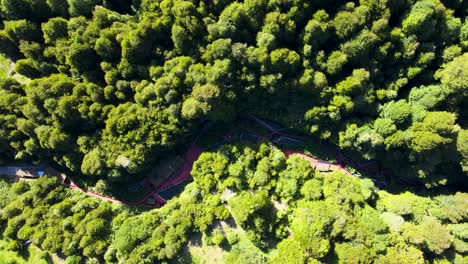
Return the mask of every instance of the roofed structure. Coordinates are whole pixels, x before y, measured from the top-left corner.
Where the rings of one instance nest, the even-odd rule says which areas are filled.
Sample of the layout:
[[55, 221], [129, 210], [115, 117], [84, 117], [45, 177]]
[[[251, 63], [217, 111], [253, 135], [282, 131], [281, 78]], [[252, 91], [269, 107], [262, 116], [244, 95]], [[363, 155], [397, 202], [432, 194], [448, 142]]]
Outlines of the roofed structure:
[[328, 161], [319, 160], [315, 166], [315, 169], [318, 171], [323, 172], [327, 172], [331, 170], [331, 163], [327, 162]]
[[60, 176], [60, 173], [54, 169], [53, 168], [39, 165], [34, 165], [30, 166], [12, 166], [0, 167], [0, 176], [14, 177], [30, 179], [33, 179], [41, 177], [46, 175], [53, 176]]
[[21, 178], [38, 178], [44, 176], [45, 172], [40, 168], [35, 169], [33, 168], [18, 168], [16, 171], [16, 176], [20, 177]]

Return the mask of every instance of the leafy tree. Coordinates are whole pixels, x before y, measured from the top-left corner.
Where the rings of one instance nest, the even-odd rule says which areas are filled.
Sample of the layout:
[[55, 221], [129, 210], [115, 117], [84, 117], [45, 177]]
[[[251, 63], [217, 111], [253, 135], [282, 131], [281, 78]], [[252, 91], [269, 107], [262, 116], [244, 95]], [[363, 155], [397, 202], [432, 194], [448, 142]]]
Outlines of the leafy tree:
[[400, 100], [396, 102], [392, 101], [384, 105], [384, 107], [382, 111], [382, 117], [391, 119], [393, 121], [397, 124], [402, 124], [407, 121], [411, 116], [411, 109], [409, 105], [406, 101], [402, 100]]
[[416, 4], [411, 8], [411, 12], [406, 16], [402, 23], [403, 30], [409, 34], [413, 34], [418, 35], [425, 36], [429, 35], [431, 31], [435, 28], [435, 22], [436, 22], [433, 18], [435, 15], [434, 4], [429, 1], [423, 1]]
[[[390, 185], [413, 185], [415, 190], [446, 185], [460, 192], [466, 184], [466, 101], [468, 29], [466, 1], [450, 0], [364, 0], [347, 2], [262, 0], [231, 1], [73, 0], [0, 0], [0, 50], [7, 58], [0, 57], [0, 151], [2, 162], [48, 163], [67, 172], [77, 183], [107, 192], [110, 182], [141, 180], [159, 159], [183, 148], [199, 131], [206, 119], [223, 125], [241, 122], [234, 117], [249, 114], [279, 122], [285, 128], [292, 128], [342, 148], [350, 165], [362, 158], [374, 160]], [[466, 263], [466, 237], [463, 231], [467, 207], [465, 193], [438, 195], [441, 190], [431, 189], [429, 198], [406, 192], [394, 196], [383, 191], [376, 192], [372, 182], [336, 172], [316, 174], [308, 161], [295, 155], [287, 159], [281, 151], [270, 145], [237, 145], [213, 149], [199, 157], [191, 173], [193, 181], [180, 196], [172, 199], [164, 207], [143, 213], [116, 205], [110, 206], [62, 187], [56, 181], [40, 179], [28, 186], [4, 187], [0, 228], [6, 237], [31, 240], [40, 247], [69, 256], [82, 256], [92, 262], [100, 261], [134, 263], [179, 262], [178, 255], [192, 232], [211, 233], [214, 221], [228, 221], [231, 215], [247, 236], [239, 236], [225, 260], [229, 262], [260, 263], [268, 261], [262, 251], [278, 250], [275, 261], [295, 262], [293, 252], [299, 262], [397, 262], [406, 263], [437, 262]], [[222, 243], [221, 231], [216, 231], [216, 242]]]
[[56, 43], [54, 42], [61, 38], [67, 37], [68, 33], [67, 24], [67, 20], [59, 17], [57, 18], [53, 18], [46, 22], [42, 24], [42, 29], [44, 37], [45, 43]]
[[368, 90], [368, 89], [365, 85], [367, 81], [368, 81], [370, 76], [369, 72], [368, 72], [363, 69], [356, 69], [355, 71], [354, 69], [352, 75], [348, 77], [344, 80], [341, 82], [337, 84], [336, 88], [337, 92], [345, 94], [357, 94], [362, 93], [363, 90]]
[[453, 140], [450, 135], [454, 134], [456, 128], [453, 125], [455, 121], [455, 117], [453, 114], [445, 112], [431, 112], [427, 114], [422, 123], [418, 123], [414, 125], [411, 129], [413, 130], [410, 148], [416, 152], [421, 152], [433, 150], [438, 148], [443, 145], [453, 142]]
[[464, 171], [467, 171], [468, 167], [468, 134], [467, 130], [460, 130], [458, 134], [457, 142], [457, 146], [458, 150], [462, 155], [463, 157], [461, 163], [461, 165]]
[[[148, 16], [141, 22], [137, 28], [129, 32], [123, 39], [121, 44], [122, 48], [122, 57], [126, 60], [122, 60], [121, 63], [127, 62], [137, 64], [144, 64], [150, 61], [151, 57], [155, 55], [159, 55], [155, 51], [153, 45], [158, 44], [158, 46], [164, 46], [168, 44], [166, 39], [164, 36], [168, 35], [169, 29], [169, 21], [166, 17], [156, 18], [154, 16]], [[154, 23], [151, 19], [156, 19]], [[151, 56], [147, 55], [151, 53]]]
[[283, 14], [279, 12], [271, 12], [266, 14], [264, 24], [261, 31], [262, 32], [269, 34], [275, 38], [278, 43], [291, 43], [294, 38], [294, 32], [296, 28], [295, 22], [289, 18], [287, 14]]
[[211, 44], [207, 45], [207, 46], [206, 50], [202, 56], [203, 59], [208, 62], [213, 62], [217, 59], [223, 59], [228, 58], [231, 54], [232, 39], [219, 39], [214, 41]]
[[400, 216], [396, 214], [389, 212], [385, 212], [381, 214], [381, 216], [382, 220], [386, 223], [390, 230], [394, 232], [401, 232], [401, 226], [403, 225], [404, 221], [403, 217]]
[[373, 130], [368, 127], [362, 127], [358, 128], [356, 124], [350, 124], [347, 128], [345, 133], [340, 133], [340, 146], [344, 148], [352, 148], [358, 150], [364, 157], [368, 159], [372, 159], [377, 156], [377, 152], [381, 149], [384, 144], [384, 138], [380, 134]]
[[72, 16], [89, 16], [91, 15], [95, 5], [97, 5], [101, 3], [101, 1], [99, 0], [85, 0], [81, 1], [75, 0], [67, 0], [69, 7], [69, 14]]
[[233, 264], [250, 263], [267, 263], [266, 258], [254, 247], [249, 245], [236, 244], [232, 249], [230, 253], [224, 258], [225, 263]]
[[68, 1], [54, 0], [46, 0], [46, 2], [49, 7], [54, 13], [59, 15], [62, 17], [68, 17], [69, 13], [68, 12], [69, 6]]
[[41, 75], [39, 69], [38, 70], [39, 67], [35, 61], [31, 59], [21, 59], [16, 62], [14, 70], [18, 73], [27, 77], [32, 78], [36, 78], [40, 76]]
[[182, 106], [182, 116], [186, 118], [191, 119], [200, 118], [206, 110], [209, 107], [207, 105], [201, 102], [200, 102], [193, 98], [187, 98], [189, 99], [185, 100]]
[[21, 57], [22, 57], [17, 46], [16, 46], [14, 42], [3, 29], [1, 32], [0, 30], [0, 49], [2, 54], [7, 56], [13, 59], [17, 59]]
[[417, 88], [412, 88], [409, 97], [409, 103], [412, 105], [420, 105], [428, 110], [433, 109], [442, 103], [445, 98], [447, 94], [447, 90], [442, 87], [434, 85], [429, 86], [424, 86]]
[[422, 252], [416, 248], [411, 246], [406, 246], [402, 247], [391, 247], [387, 248], [387, 252], [385, 256], [379, 256], [379, 258], [377, 261], [385, 263], [400, 263], [404, 262], [419, 263], [424, 263], [424, 259], [423, 252]]
[[327, 72], [332, 75], [337, 73], [341, 70], [343, 66], [347, 61], [348, 60], [346, 54], [342, 52], [338, 51], [333, 51], [328, 58], [326, 65]]
[[270, 57], [271, 62], [273, 71], [282, 72], [286, 75], [292, 74], [296, 72], [300, 62], [300, 57], [296, 52], [288, 50], [289, 49], [278, 49], [271, 52]]
[[[434, 219], [430, 218], [424, 218], [422, 223], [418, 226], [415, 227], [411, 226], [404, 227], [403, 233], [407, 236], [411, 236], [408, 238], [411, 243], [421, 246], [424, 249], [435, 254], [441, 254], [447, 249], [451, 247], [451, 237], [449, 233], [439, 222]], [[416, 234], [411, 233], [416, 231]]]
[[388, 137], [398, 131], [397, 130], [396, 126], [392, 120], [387, 118], [379, 118], [375, 120], [374, 125], [374, 130], [378, 133], [384, 137]]
[[[289, 200], [296, 197], [299, 192], [300, 187], [304, 184], [304, 181], [308, 180], [313, 175], [314, 171], [309, 162], [301, 157], [295, 155], [288, 158], [286, 162], [287, 166], [279, 175], [279, 179], [276, 184], [276, 191], [281, 198], [285, 201]], [[310, 195], [314, 196], [313, 194]], [[314, 191], [317, 192], [317, 190]]]
[[303, 248], [302, 250], [300, 243], [295, 240], [291, 239], [285, 239], [278, 244], [278, 250], [277, 254], [271, 261], [271, 263], [305, 263], [306, 258], [304, 252]]
[[367, 30], [363, 30], [354, 38], [349, 41], [342, 44], [341, 47], [342, 52], [347, 55], [348, 60], [358, 65], [363, 65], [363, 61], [369, 61], [373, 52], [373, 48], [377, 45], [379, 41], [379, 37], [371, 31]]
[[271, 205], [271, 203], [264, 193], [253, 194], [249, 192], [247, 192], [238, 195], [228, 201], [231, 208], [234, 217], [239, 225], [244, 226], [254, 217], [259, 216], [267, 216], [263, 213], [266, 213]]
[[364, 247], [366, 246], [362, 244], [338, 243], [340, 244], [336, 244], [335, 249], [339, 261], [345, 263], [371, 263], [373, 258], [372, 259], [372, 254], [370, 253], [368, 248]]
[[333, 24], [336, 33], [339, 38], [344, 38], [348, 37], [352, 34], [361, 26], [362, 26], [365, 21], [365, 17], [364, 17], [356, 11], [355, 12], [343, 11], [338, 12], [336, 16], [335, 16], [333, 20]]
[[468, 46], [468, 24], [466, 18], [465, 21], [461, 27], [460, 30], [460, 41], [462, 46], [466, 49]]
[[[375, 187], [372, 185], [366, 184], [365, 185], [366, 181], [361, 182], [356, 178], [350, 177], [342, 172], [337, 171], [332, 173], [331, 177], [326, 177], [324, 180], [323, 192], [325, 199], [333, 200], [336, 203], [346, 205], [355, 204], [359, 204], [372, 199], [374, 197]], [[354, 195], [347, 195], [351, 193]]]
[[41, 34], [39, 26], [35, 23], [32, 22], [25, 19], [20, 20], [12, 21], [4, 21], [4, 29], [9, 36], [13, 40], [18, 44], [20, 40], [31, 41], [41, 41]]
[[308, 49], [313, 50], [318, 50], [330, 37], [330, 30], [331, 32], [329, 21], [329, 15], [323, 10], [319, 10], [314, 14], [314, 18], [308, 21], [307, 25], [305, 26], [304, 31], [303, 40], [305, 44], [304, 49]]
[[46, 4], [45, 0], [17, 0], [19, 1], [11, 0], [2, 0], [1, 5], [2, 11], [9, 20], [22, 19], [30, 19], [34, 21], [42, 21], [52, 16], [51, 11]]
[[431, 214], [435, 217], [444, 222], [449, 221], [453, 223], [458, 223], [464, 219], [468, 213], [468, 212], [465, 208], [466, 204], [466, 194], [458, 192], [454, 195], [446, 196], [440, 196], [435, 198], [435, 202], [439, 205], [431, 208]]
[[67, 55], [67, 63], [74, 69], [81, 73], [95, 69], [99, 61], [98, 61], [96, 52], [91, 48], [78, 44], [72, 45], [68, 54]]
[[292, 232], [294, 240], [298, 241], [302, 248], [308, 252], [309, 252], [309, 256], [316, 258], [322, 258], [330, 251], [330, 233], [333, 222], [333, 218], [327, 203], [322, 201], [315, 201], [306, 203], [296, 209], [294, 213], [295, 217], [291, 223]]
[[22, 247], [22, 246], [21, 242], [13, 240], [11, 241], [10, 241], [6, 247], [6, 250], [18, 252], [21, 251]]
[[466, 83], [468, 76], [468, 72], [467, 68], [466, 63], [468, 57], [468, 53], [465, 53], [460, 56], [456, 57], [452, 62], [447, 63], [445, 67], [436, 73], [435, 77], [440, 80], [442, 84], [446, 85], [450, 90], [450, 92], [456, 93], [460, 93], [461, 95], [466, 96], [466, 85], [463, 85]]
[[407, 192], [397, 195], [392, 195], [385, 192], [380, 192], [379, 194], [380, 198], [376, 207], [380, 210], [384, 210], [401, 216], [407, 219], [413, 219], [419, 223], [427, 213], [428, 208], [431, 206], [430, 199], [426, 199], [415, 195], [411, 193]]

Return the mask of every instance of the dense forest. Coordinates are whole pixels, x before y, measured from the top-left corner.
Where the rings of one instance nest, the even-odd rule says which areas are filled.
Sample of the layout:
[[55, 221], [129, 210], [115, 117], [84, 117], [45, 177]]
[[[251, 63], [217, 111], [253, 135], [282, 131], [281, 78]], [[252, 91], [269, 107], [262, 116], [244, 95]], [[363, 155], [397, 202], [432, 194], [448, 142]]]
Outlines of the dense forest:
[[[54, 178], [42, 178], [30, 184], [23, 182], [16, 183], [5, 191], [0, 206], [3, 212], [0, 221], [4, 236], [10, 239], [31, 239], [45, 250], [64, 254], [68, 263], [127, 263], [214, 263], [210, 254], [198, 256], [193, 251], [197, 242], [207, 248], [218, 248], [221, 254], [219, 263], [336, 263], [425, 263], [429, 260], [439, 263], [466, 263], [468, 259], [468, 197], [466, 193], [428, 197], [416, 195], [408, 192], [397, 194], [377, 190], [369, 179], [359, 179], [340, 172], [322, 173], [314, 170], [308, 161], [297, 155], [287, 157], [278, 149], [268, 144], [248, 146], [244, 145], [224, 146], [217, 151], [203, 153], [192, 170], [193, 182], [186, 187], [182, 194], [161, 208], [142, 213], [120, 205], [113, 205], [95, 198], [87, 198], [80, 192], [66, 189]], [[204, 262], [201, 256], [212, 261]]]
[[[104, 178], [115, 182], [139, 177], [164, 153], [185, 142], [204, 119], [230, 121], [240, 113], [254, 113], [338, 145], [353, 156], [376, 160], [402, 178], [429, 187], [466, 182], [468, 148], [465, 116], [468, 78], [468, 41], [467, 2], [456, 0], [371, 0], [349, 1], [254, 0], [238, 1], [106, 0], [1, 0], [0, 51], [12, 61], [9, 77], [0, 80], [0, 150], [4, 159], [51, 160], [76, 175], [92, 179]], [[123, 168], [118, 157], [126, 157], [131, 163]]]
[[[468, 263], [468, 64], [468, 0], [367, 0], [341, 1], [319, 0], [213, 0], [0, 0], [0, 165], [19, 164], [48, 164], [85, 186], [140, 182], [158, 163], [193, 141], [207, 122], [235, 125], [240, 116], [252, 115], [279, 123], [286, 128], [334, 147], [355, 161], [375, 162], [393, 188], [380, 188], [370, 179], [356, 177], [337, 171], [319, 172], [301, 155], [287, 156], [267, 139], [262, 143], [237, 142], [204, 151], [192, 167], [191, 181], [179, 195], [160, 208], [154, 209], [110, 203], [68, 188], [55, 177], [42, 177], [34, 181], [11, 183], [0, 179], [0, 263], [17, 263], [23, 242], [29, 240], [41, 249], [63, 258], [67, 264], [100, 263], [282, 263]], [[46, 263], [51, 259], [45, 252], [36, 258]]]

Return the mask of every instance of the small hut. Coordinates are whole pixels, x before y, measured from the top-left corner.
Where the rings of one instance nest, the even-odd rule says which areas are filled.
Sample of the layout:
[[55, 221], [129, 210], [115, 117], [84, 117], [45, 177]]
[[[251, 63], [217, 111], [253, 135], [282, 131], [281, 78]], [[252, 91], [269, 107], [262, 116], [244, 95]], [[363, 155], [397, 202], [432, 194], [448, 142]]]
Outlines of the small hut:
[[329, 172], [331, 169], [331, 163], [327, 162], [328, 161], [319, 160], [316, 165], [315, 168], [317, 171], [324, 172]]
[[45, 172], [43, 169], [39, 168], [19, 168], [17, 169], [16, 170], [16, 176], [20, 178], [28, 178], [33, 179], [38, 178], [44, 176]]
[[40, 165], [36, 165], [38, 166], [24, 166], [16, 167], [16, 176], [23, 179], [35, 179], [39, 178], [43, 176], [54, 176], [59, 178], [59, 179], [63, 177], [63, 174], [51, 167]]
[[0, 175], [3, 176], [12, 178], [16, 180], [25, 180], [36, 179], [46, 175], [60, 177], [61, 173], [50, 167], [39, 165], [35, 165], [25, 166], [17, 165], [19, 166], [14, 166], [0, 167]]

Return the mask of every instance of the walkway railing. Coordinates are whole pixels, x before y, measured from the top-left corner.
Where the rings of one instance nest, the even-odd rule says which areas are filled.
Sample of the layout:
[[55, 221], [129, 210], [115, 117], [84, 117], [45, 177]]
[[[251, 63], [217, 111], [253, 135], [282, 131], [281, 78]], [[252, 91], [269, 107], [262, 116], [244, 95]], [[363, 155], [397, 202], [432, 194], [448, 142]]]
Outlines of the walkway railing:
[[[201, 149], [196, 145], [201, 137], [205, 135], [209, 129], [213, 127], [214, 123], [209, 120], [203, 127], [193, 141], [189, 145], [190, 147], [184, 155], [185, 163], [174, 176], [168, 179], [158, 186], [144, 198], [137, 201], [121, 201], [109, 196], [104, 195], [80, 188], [70, 181], [67, 185], [71, 188], [80, 190], [91, 196], [121, 204], [132, 205], [152, 205], [147, 201], [154, 199], [154, 206], [161, 206], [167, 201], [158, 194], [186, 181], [190, 178], [190, 173], [193, 167], [193, 163], [197, 160], [201, 153]], [[355, 162], [345, 157], [339, 148], [331, 148], [328, 144], [324, 144], [321, 140], [316, 138], [289, 134], [284, 132], [285, 128], [280, 128], [270, 124], [266, 121], [252, 115], [242, 115], [239, 117], [251, 120], [267, 130], [269, 133], [265, 135], [260, 135], [254, 134], [261, 139], [270, 139], [274, 136], [278, 136], [295, 140], [299, 140], [307, 143], [312, 142], [320, 144], [321, 148], [336, 158], [337, 163], [330, 163], [330, 169], [333, 171], [341, 171], [351, 176], [354, 176], [343, 164], [369, 171], [375, 173], [370, 171], [369, 166], [376, 163], [373, 161], [367, 161], [363, 163]], [[310, 161], [316, 163], [321, 159], [306, 154], [299, 151], [285, 150], [283, 152], [288, 156], [292, 154], [298, 154]], [[232, 141], [225, 138], [231, 139], [232, 130], [223, 136], [224, 142], [230, 142]], [[389, 170], [377, 171], [385, 176], [393, 175]]]

